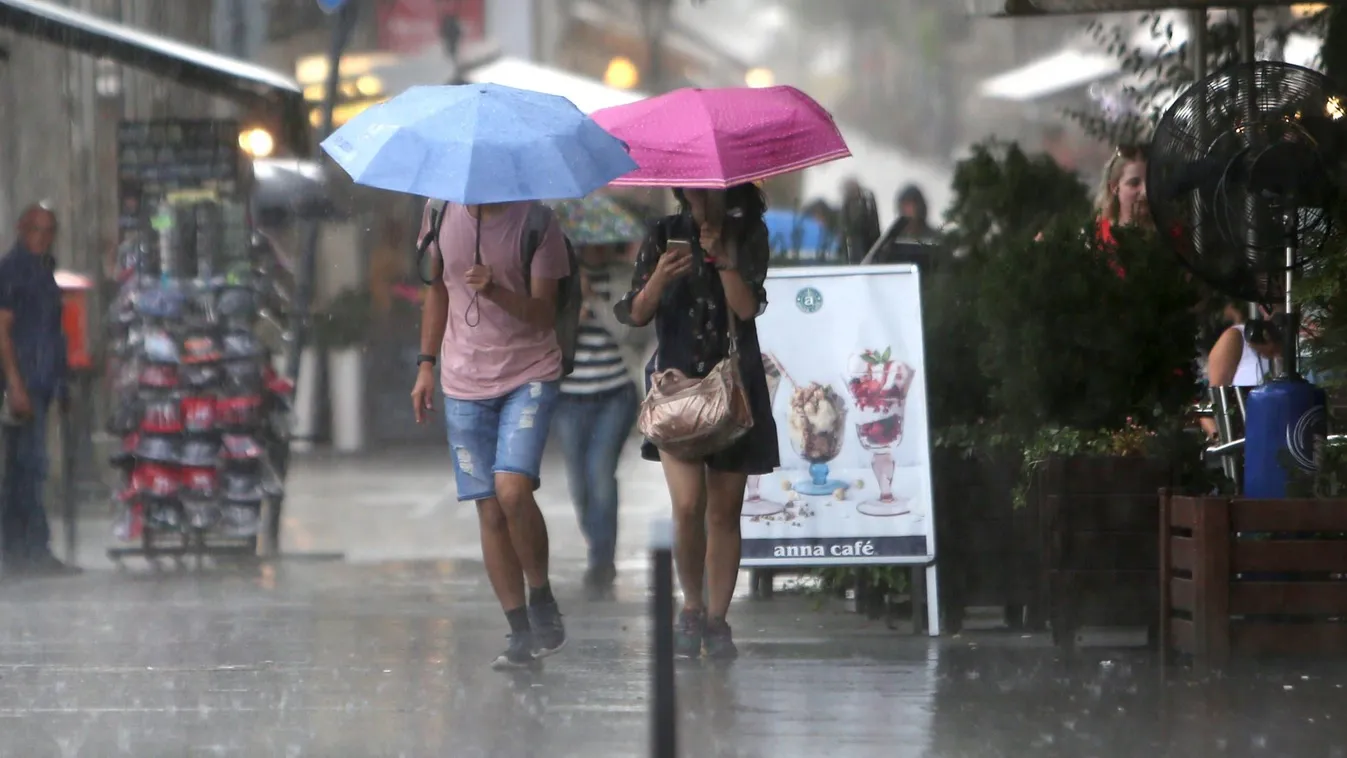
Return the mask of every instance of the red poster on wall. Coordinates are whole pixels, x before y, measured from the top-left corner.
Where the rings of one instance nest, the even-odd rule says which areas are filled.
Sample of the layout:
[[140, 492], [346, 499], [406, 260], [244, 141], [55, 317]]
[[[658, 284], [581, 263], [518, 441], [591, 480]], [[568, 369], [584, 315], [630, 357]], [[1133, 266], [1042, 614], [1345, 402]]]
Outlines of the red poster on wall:
[[441, 24], [446, 17], [457, 16], [462, 29], [464, 42], [480, 40], [485, 32], [485, 0], [381, 0], [379, 7], [379, 40], [381, 49], [404, 54], [412, 54], [420, 52], [431, 46], [441, 44]]

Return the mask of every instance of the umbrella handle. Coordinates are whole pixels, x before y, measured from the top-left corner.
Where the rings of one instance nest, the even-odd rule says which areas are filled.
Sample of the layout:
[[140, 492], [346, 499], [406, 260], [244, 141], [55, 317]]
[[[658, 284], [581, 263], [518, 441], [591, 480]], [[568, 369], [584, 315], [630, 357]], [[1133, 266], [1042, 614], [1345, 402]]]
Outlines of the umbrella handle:
[[[465, 322], [469, 327], [476, 328], [480, 323], [480, 293], [474, 293], [465, 312]], [[474, 260], [476, 265], [482, 265], [481, 242], [482, 207], [478, 205], [476, 215], [476, 232]], [[475, 308], [477, 317], [474, 322], [473, 312]]]
[[[470, 327], [474, 328], [480, 325], [480, 310], [479, 293], [474, 293], [472, 298], [465, 311], [465, 323]], [[476, 317], [473, 316], [474, 310], [476, 311]]]

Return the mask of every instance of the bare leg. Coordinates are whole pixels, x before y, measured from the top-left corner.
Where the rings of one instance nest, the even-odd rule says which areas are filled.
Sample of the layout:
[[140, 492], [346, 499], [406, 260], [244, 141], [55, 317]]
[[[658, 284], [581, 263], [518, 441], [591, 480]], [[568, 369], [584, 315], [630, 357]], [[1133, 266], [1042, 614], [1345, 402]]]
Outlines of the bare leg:
[[548, 582], [549, 540], [545, 522], [534, 498], [532, 480], [526, 476], [508, 473], [496, 473], [495, 484], [501, 510], [508, 525], [508, 533], [515, 555], [530, 588], [543, 588]]
[[706, 555], [708, 582], [708, 617], [724, 619], [730, 605], [739, 572], [741, 552], [741, 515], [747, 478], [744, 474], [711, 471], [707, 472], [707, 513], [708, 537]]
[[706, 505], [705, 468], [702, 462], [679, 461], [666, 454], [660, 456], [673, 505], [673, 517], [675, 528], [675, 555], [677, 572], [684, 596], [684, 608], [688, 610], [702, 610], [705, 606], [703, 587], [706, 555]]
[[482, 550], [486, 571], [493, 589], [504, 610], [508, 611], [523, 607], [525, 603], [524, 576], [513, 544], [505, 515], [498, 501], [494, 497], [477, 502]]

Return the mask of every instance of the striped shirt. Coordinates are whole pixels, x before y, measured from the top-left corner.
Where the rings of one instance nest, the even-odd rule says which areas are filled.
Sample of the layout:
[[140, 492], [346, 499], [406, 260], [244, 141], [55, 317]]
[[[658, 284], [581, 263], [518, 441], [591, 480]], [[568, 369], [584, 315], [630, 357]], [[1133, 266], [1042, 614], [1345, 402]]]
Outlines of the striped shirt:
[[[587, 395], [610, 391], [620, 388], [631, 382], [619, 345], [613, 335], [592, 315], [587, 312], [582, 315], [578, 330], [573, 373], [563, 379], [561, 383], [561, 392], [574, 395]], [[586, 272], [597, 302], [587, 303], [592, 307], [611, 307], [611, 280], [607, 271], [596, 271], [591, 269]]]

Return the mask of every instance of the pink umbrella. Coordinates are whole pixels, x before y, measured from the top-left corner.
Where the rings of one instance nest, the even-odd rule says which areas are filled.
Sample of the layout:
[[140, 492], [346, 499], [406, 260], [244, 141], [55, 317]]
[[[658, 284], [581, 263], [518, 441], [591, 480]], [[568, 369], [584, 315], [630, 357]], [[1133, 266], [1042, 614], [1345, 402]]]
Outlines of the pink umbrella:
[[788, 85], [763, 88], [682, 89], [654, 98], [600, 110], [590, 115], [607, 131], [626, 143], [639, 169], [611, 182], [617, 186], [647, 186], [722, 189], [796, 171], [851, 155], [829, 112], [804, 93]]

